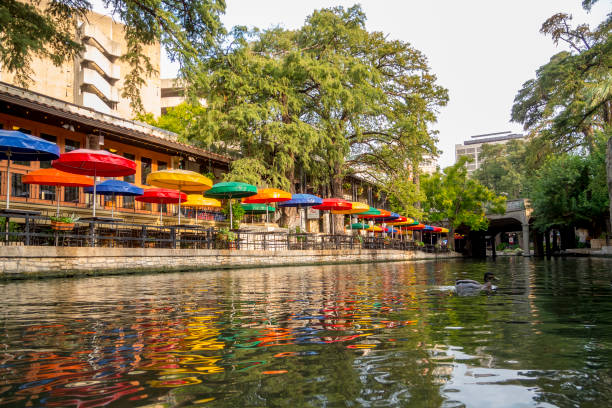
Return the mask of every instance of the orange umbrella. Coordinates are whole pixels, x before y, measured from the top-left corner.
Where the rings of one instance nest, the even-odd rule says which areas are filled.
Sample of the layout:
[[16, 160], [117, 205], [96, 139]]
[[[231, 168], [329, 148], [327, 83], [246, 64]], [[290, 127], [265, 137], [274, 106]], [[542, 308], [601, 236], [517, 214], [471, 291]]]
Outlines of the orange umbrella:
[[[274, 188], [265, 188], [263, 189], [258, 189], [258, 193], [249, 197], [243, 198], [242, 202], [246, 204], [267, 204], [275, 202], [282, 202], [291, 200], [292, 196], [289, 192], [282, 190]], [[268, 222], [268, 217], [267, 206], [266, 209], [266, 222]]]
[[52, 168], [45, 169], [41, 169], [33, 171], [23, 177], [22, 182], [25, 184], [31, 184], [51, 186], [56, 186], [57, 216], [59, 216], [59, 194], [58, 187], [62, 186], [69, 187], [86, 187], [93, 186], [94, 182], [91, 178], [81, 175], [69, 173]]

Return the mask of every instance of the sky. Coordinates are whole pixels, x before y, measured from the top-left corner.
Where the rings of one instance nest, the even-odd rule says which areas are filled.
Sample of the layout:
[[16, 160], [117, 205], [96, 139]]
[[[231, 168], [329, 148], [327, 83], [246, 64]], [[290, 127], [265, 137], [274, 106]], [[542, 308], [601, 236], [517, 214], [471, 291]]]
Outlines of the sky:
[[[264, 28], [279, 26], [289, 29], [299, 28], [314, 9], [338, 6], [348, 7], [360, 3], [367, 17], [366, 28], [370, 31], [382, 31], [390, 39], [408, 42], [427, 56], [431, 70], [438, 78], [438, 83], [449, 90], [449, 104], [440, 110], [437, 123], [432, 128], [438, 131], [438, 148], [443, 151], [437, 163], [443, 168], [454, 163], [454, 145], [461, 143], [472, 135], [505, 131], [522, 132], [521, 125], [510, 122], [510, 113], [514, 97], [524, 82], [534, 77], [536, 69], [547, 62], [551, 56], [565, 48], [560, 45], [556, 47], [550, 38], [539, 33], [540, 26], [547, 18], [559, 12], [571, 14], [575, 23], [587, 23], [594, 27], [611, 11], [607, 0], [600, 0], [589, 14], [583, 11], [580, 0], [515, 0], [511, 1], [489, 0], [363, 0], [359, 1], [293, 0], [226, 0], [227, 8], [222, 20], [225, 26], [230, 28], [236, 25]], [[166, 78], [176, 76], [176, 66], [162, 59], [161, 75]]]

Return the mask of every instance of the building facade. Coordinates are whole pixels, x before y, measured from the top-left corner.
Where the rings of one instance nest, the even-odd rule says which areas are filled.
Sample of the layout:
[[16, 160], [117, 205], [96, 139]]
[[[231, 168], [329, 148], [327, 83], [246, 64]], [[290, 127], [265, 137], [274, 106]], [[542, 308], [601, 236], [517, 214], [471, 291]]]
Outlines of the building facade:
[[470, 140], [463, 141], [463, 144], [455, 144], [455, 164], [463, 155], [471, 158], [473, 161], [467, 164], [468, 173], [472, 173], [479, 168], [481, 164], [480, 156], [483, 144], [504, 144], [511, 140], [524, 139], [524, 135], [513, 133], [510, 131], [506, 131], [502, 132], [490, 133], [470, 136]]

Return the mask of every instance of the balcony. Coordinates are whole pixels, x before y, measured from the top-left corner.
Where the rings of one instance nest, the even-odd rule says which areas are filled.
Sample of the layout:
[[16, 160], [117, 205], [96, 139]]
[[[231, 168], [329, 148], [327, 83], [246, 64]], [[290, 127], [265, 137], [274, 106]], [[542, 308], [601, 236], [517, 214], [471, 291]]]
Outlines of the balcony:
[[85, 51], [82, 56], [82, 65], [95, 70], [109, 82], [113, 84], [120, 79], [120, 66], [111, 62], [98, 48], [89, 44], [85, 44]]

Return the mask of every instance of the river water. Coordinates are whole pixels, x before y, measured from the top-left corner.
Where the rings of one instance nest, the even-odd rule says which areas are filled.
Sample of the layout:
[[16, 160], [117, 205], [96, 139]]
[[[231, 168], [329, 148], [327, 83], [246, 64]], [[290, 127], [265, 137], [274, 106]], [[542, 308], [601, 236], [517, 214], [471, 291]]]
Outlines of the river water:
[[[457, 260], [449, 261], [281, 268], [10, 282], [1, 284], [0, 345], [0, 406], [29, 407], [256, 407], [381, 407], [385, 406], [444, 407], [609, 407], [612, 400], [612, 259], [573, 259], [531, 260], [514, 257], [485, 262]], [[451, 289], [456, 278], [481, 279], [488, 270], [500, 277], [497, 292], [459, 298]]]

